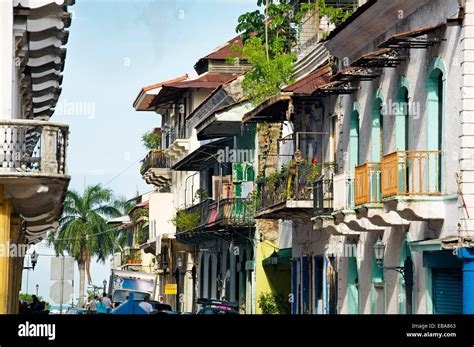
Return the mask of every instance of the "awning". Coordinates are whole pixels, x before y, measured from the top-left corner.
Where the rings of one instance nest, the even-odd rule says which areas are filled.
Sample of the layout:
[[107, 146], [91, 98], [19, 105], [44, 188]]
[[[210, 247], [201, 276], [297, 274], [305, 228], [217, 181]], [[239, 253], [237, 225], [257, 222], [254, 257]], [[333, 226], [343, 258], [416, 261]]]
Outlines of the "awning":
[[441, 250], [441, 243], [439, 239], [433, 239], [431, 240], [416, 241], [410, 242], [409, 241], [408, 245], [411, 251], [416, 252], [430, 251], [434, 251]]
[[426, 48], [433, 45], [441, 42], [441, 39], [437, 38], [420, 38], [418, 37], [423, 36], [442, 28], [446, 27], [446, 23], [434, 26], [427, 26], [419, 28], [409, 31], [396, 34], [389, 38], [385, 41], [381, 43], [378, 47], [383, 48]]
[[214, 141], [203, 144], [197, 149], [188, 155], [180, 161], [173, 165], [171, 169], [177, 171], [199, 171], [207, 165], [214, 164], [217, 160], [216, 155], [218, 150], [227, 147], [233, 147], [233, 138], [222, 138]]
[[316, 96], [340, 95], [343, 94], [350, 94], [358, 91], [359, 87], [352, 87], [349, 81], [334, 81], [326, 84], [317, 89], [314, 94]]
[[400, 49], [392, 48], [382, 48], [382, 49], [363, 55], [359, 58], [354, 61], [351, 65], [357, 67], [377, 67], [381, 68], [386, 67], [395, 67], [408, 58], [407, 54], [404, 50]]
[[292, 255], [292, 248], [284, 248], [286, 249], [281, 249], [277, 251], [274, 251], [272, 255], [262, 260], [262, 265], [265, 266], [272, 265], [276, 265], [290, 262]]
[[198, 140], [203, 140], [215, 138], [219, 138], [237, 135], [241, 133], [242, 118], [247, 112], [251, 111], [253, 107], [250, 101], [241, 101], [243, 102], [234, 103], [220, 109], [215, 112], [211, 116], [206, 118], [201, 122], [196, 125], [196, 128]]
[[128, 215], [124, 215], [126, 216], [123, 216], [107, 220], [107, 224], [118, 224], [129, 223], [130, 221], [130, 217]]
[[408, 244], [411, 251], [417, 252], [432, 251], [436, 251], [446, 249], [454, 249], [458, 242], [458, 236], [449, 236], [441, 239], [433, 239], [417, 241], [409, 242]]
[[352, 67], [345, 69], [338, 72], [331, 78], [331, 81], [340, 81], [344, 82], [359, 81], [370, 81], [380, 76], [380, 73], [375, 72], [370, 69], [362, 67]]
[[293, 93], [281, 93], [276, 96], [270, 98], [266, 100], [257, 106], [252, 110], [244, 115], [242, 121], [243, 123], [262, 122], [279, 122], [283, 120], [287, 119], [287, 113], [292, 97]]

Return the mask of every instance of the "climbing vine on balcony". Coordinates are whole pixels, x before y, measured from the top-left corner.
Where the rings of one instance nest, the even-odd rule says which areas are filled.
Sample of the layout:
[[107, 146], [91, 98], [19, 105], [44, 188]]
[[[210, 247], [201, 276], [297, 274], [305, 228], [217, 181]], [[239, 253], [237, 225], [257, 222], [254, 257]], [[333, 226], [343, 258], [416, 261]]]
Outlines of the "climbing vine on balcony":
[[179, 209], [173, 219], [171, 220], [172, 224], [176, 227], [178, 231], [191, 231], [199, 226], [200, 218], [200, 214], [197, 212], [188, 212], [188, 213], [183, 209]]
[[142, 142], [145, 148], [149, 150], [158, 149], [162, 148], [161, 147], [161, 143], [162, 139], [161, 133], [153, 131], [149, 131], [142, 135]]

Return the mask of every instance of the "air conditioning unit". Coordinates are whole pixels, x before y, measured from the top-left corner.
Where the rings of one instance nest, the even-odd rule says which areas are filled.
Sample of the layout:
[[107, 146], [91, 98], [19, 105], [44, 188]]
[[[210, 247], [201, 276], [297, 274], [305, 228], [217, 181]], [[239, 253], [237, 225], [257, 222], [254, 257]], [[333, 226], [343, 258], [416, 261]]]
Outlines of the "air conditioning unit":
[[122, 264], [122, 253], [120, 252], [118, 252], [113, 254], [112, 265], [113, 268], [119, 268]]

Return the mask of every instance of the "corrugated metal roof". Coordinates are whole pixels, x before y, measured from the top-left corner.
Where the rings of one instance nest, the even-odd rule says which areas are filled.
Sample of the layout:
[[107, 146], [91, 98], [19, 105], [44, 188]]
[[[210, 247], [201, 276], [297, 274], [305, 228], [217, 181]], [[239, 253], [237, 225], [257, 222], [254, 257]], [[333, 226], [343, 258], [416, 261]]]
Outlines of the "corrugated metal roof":
[[177, 88], [201, 88], [214, 89], [240, 76], [240, 74], [230, 74], [210, 73], [206, 73], [193, 80], [179, 81], [180, 82], [170, 83], [165, 85], [162, 87]]
[[181, 81], [188, 79], [188, 75], [186, 73], [185, 75], [169, 80], [161, 82], [148, 86], [142, 88], [134, 101], [133, 106], [137, 111], [144, 111], [149, 109], [151, 103], [155, 97], [156, 93], [147, 93], [155, 90], [160, 88], [166, 84], [173, 83]]
[[241, 53], [234, 50], [233, 47], [236, 46], [241, 46], [243, 45], [241, 36], [240, 35], [230, 40], [224, 44], [218, 47], [212, 52], [201, 59], [225, 60], [227, 59], [229, 55], [236, 57], [240, 57]]
[[328, 83], [330, 79], [332, 73], [332, 69], [330, 65], [325, 65], [304, 77], [298, 80], [294, 83], [282, 89], [285, 92], [293, 92], [294, 94], [298, 94], [311, 95], [321, 86]]
[[232, 74], [210, 73], [206, 73], [195, 79], [172, 83], [163, 85], [161, 89], [158, 93], [154, 98], [150, 105], [153, 106], [169, 102], [180, 96], [185, 90], [190, 89], [199, 89], [197, 88], [211, 89], [213, 90], [230, 81], [241, 75], [239, 74]]

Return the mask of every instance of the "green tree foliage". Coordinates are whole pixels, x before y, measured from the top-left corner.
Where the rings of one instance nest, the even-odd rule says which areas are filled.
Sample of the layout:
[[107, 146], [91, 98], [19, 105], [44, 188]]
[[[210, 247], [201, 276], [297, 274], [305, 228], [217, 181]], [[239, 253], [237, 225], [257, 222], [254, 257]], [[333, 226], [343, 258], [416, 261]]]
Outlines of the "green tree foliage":
[[283, 294], [279, 293], [274, 293], [268, 292], [270, 293], [261, 293], [258, 299], [258, 304], [261, 310], [262, 310], [262, 314], [271, 314], [275, 315], [280, 314], [291, 314], [291, 306], [288, 299]]
[[[327, 17], [329, 22], [336, 25], [348, 18], [353, 10], [327, 6], [324, 0], [319, 0], [315, 3], [302, 3], [297, 8], [285, 1], [278, 2], [274, 0], [268, 0], [268, 9], [266, 0], [257, 0], [257, 5], [262, 7], [258, 10], [245, 13], [239, 16], [236, 31], [242, 36], [243, 47], [235, 47], [236, 50], [240, 50], [243, 58], [247, 60], [254, 68], [245, 75], [242, 86], [245, 94], [254, 104], [258, 104], [268, 98], [277, 94], [283, 86], [290, 84], [294, 81], [293, 74], [296, 57], [291, 51], [297, 45], [298, 25], [309, 11], [316, 11], [316, 5], [320, 17]], [[265, 19], [268, 10], [268, 19]], [[267, 22], [267, 31], [265, 27]]]
[[191, 231], [196, 228], [198, 227], [200, 220], [200, 214], [197, 212], [188, 213], [187, 214], [185, 210], [179, 209], [181, 210], [178, 210], [175, 216], [171, 221], [178, 231]]
[[[20, 301], [24, 301], [31, 305], [32, 302], [32, 295], [34, 294], [20, 293], [19, 296]], [[45, 301], [45, 299], [41, 296], [38, 295], [37, 297], [40, 302], [44, 300], [47, 308], [49, 306], [49, 302]]]
[[113, 228], [107, 228], [106, 219], [113, 217], [120, 217], [121, 211], [114, 207], [114, 202], [112, 191], [99, 185], [87, 186], [82, 195], [76, 191], [72, 190], [67, 192], [62, 215], [59, 221], [59, 228], [48, 233], [48, 244], [53, 245], [57, 255], [62, 255], [66, 253], [73, 257], [78, 265], [80, 276], [80, 305], [83, 305], [83, 295], [85, 287], [85, 274], [87, 274], [89, 284], [92, 283], [90, 272], [90, 261], [93, 256], [97, 256], [99, 261], [105, 262], [108, 256], [112, 254], [116, 245], [117, 234]]
[[340, 7], [338, 8], [326, 5], [325, 0], [318, 0], [319, 12], [320, 17], [327, 17], [329, 22], [334, 25], [338, 25], [346, 20], [354, 11], [350, 8], [346, 8]]
[[162, 148], [161, 147], [161, 141], [162, 137], [160, 133], [153, 131], [149, 131], [142, 135], [142, 142], [145, 148], [149, 150], [158, 149]]
[[[265, 14], [266, 8], [243, 14], [239, 17], [236, 31], [241, 34], [243, 45], [240, 49], [243, 57], [254, 67], [245, 76], [242, 84], [245, 96], [249, 98], [253, 103], [257, 104], [278, 93], [282, 87], [293, 81], [292, 74], [296, 57], [291, 51], [296, 43], [297, 33], [295, 22], [299, 21], [308, 9], [301, 10], [296, 13], [294, 7], [284, 2], [278, 3], [270, 0], [268, 8], [268, 42], [265, 28], [266, 18]], [[265, 0], [257, 0], [257, 6], [267, 5]]]
[[284, 53], [284, 40], [276, 40], [269, 46], [269, 50], [271, 58], [267, 60], [265, 45], [259, 37], [253, 37], [246, 41], [242, 51], [244, 56], [253, 67], [245, 76], [242, 85], [245, 94], [254, 104], [258, 104], [268, 98], [277, 94], [283, 86], [288, 84], [293, 81], [292, 73], [293, 69], [293, 65], [296, 60], [296, 55]]

